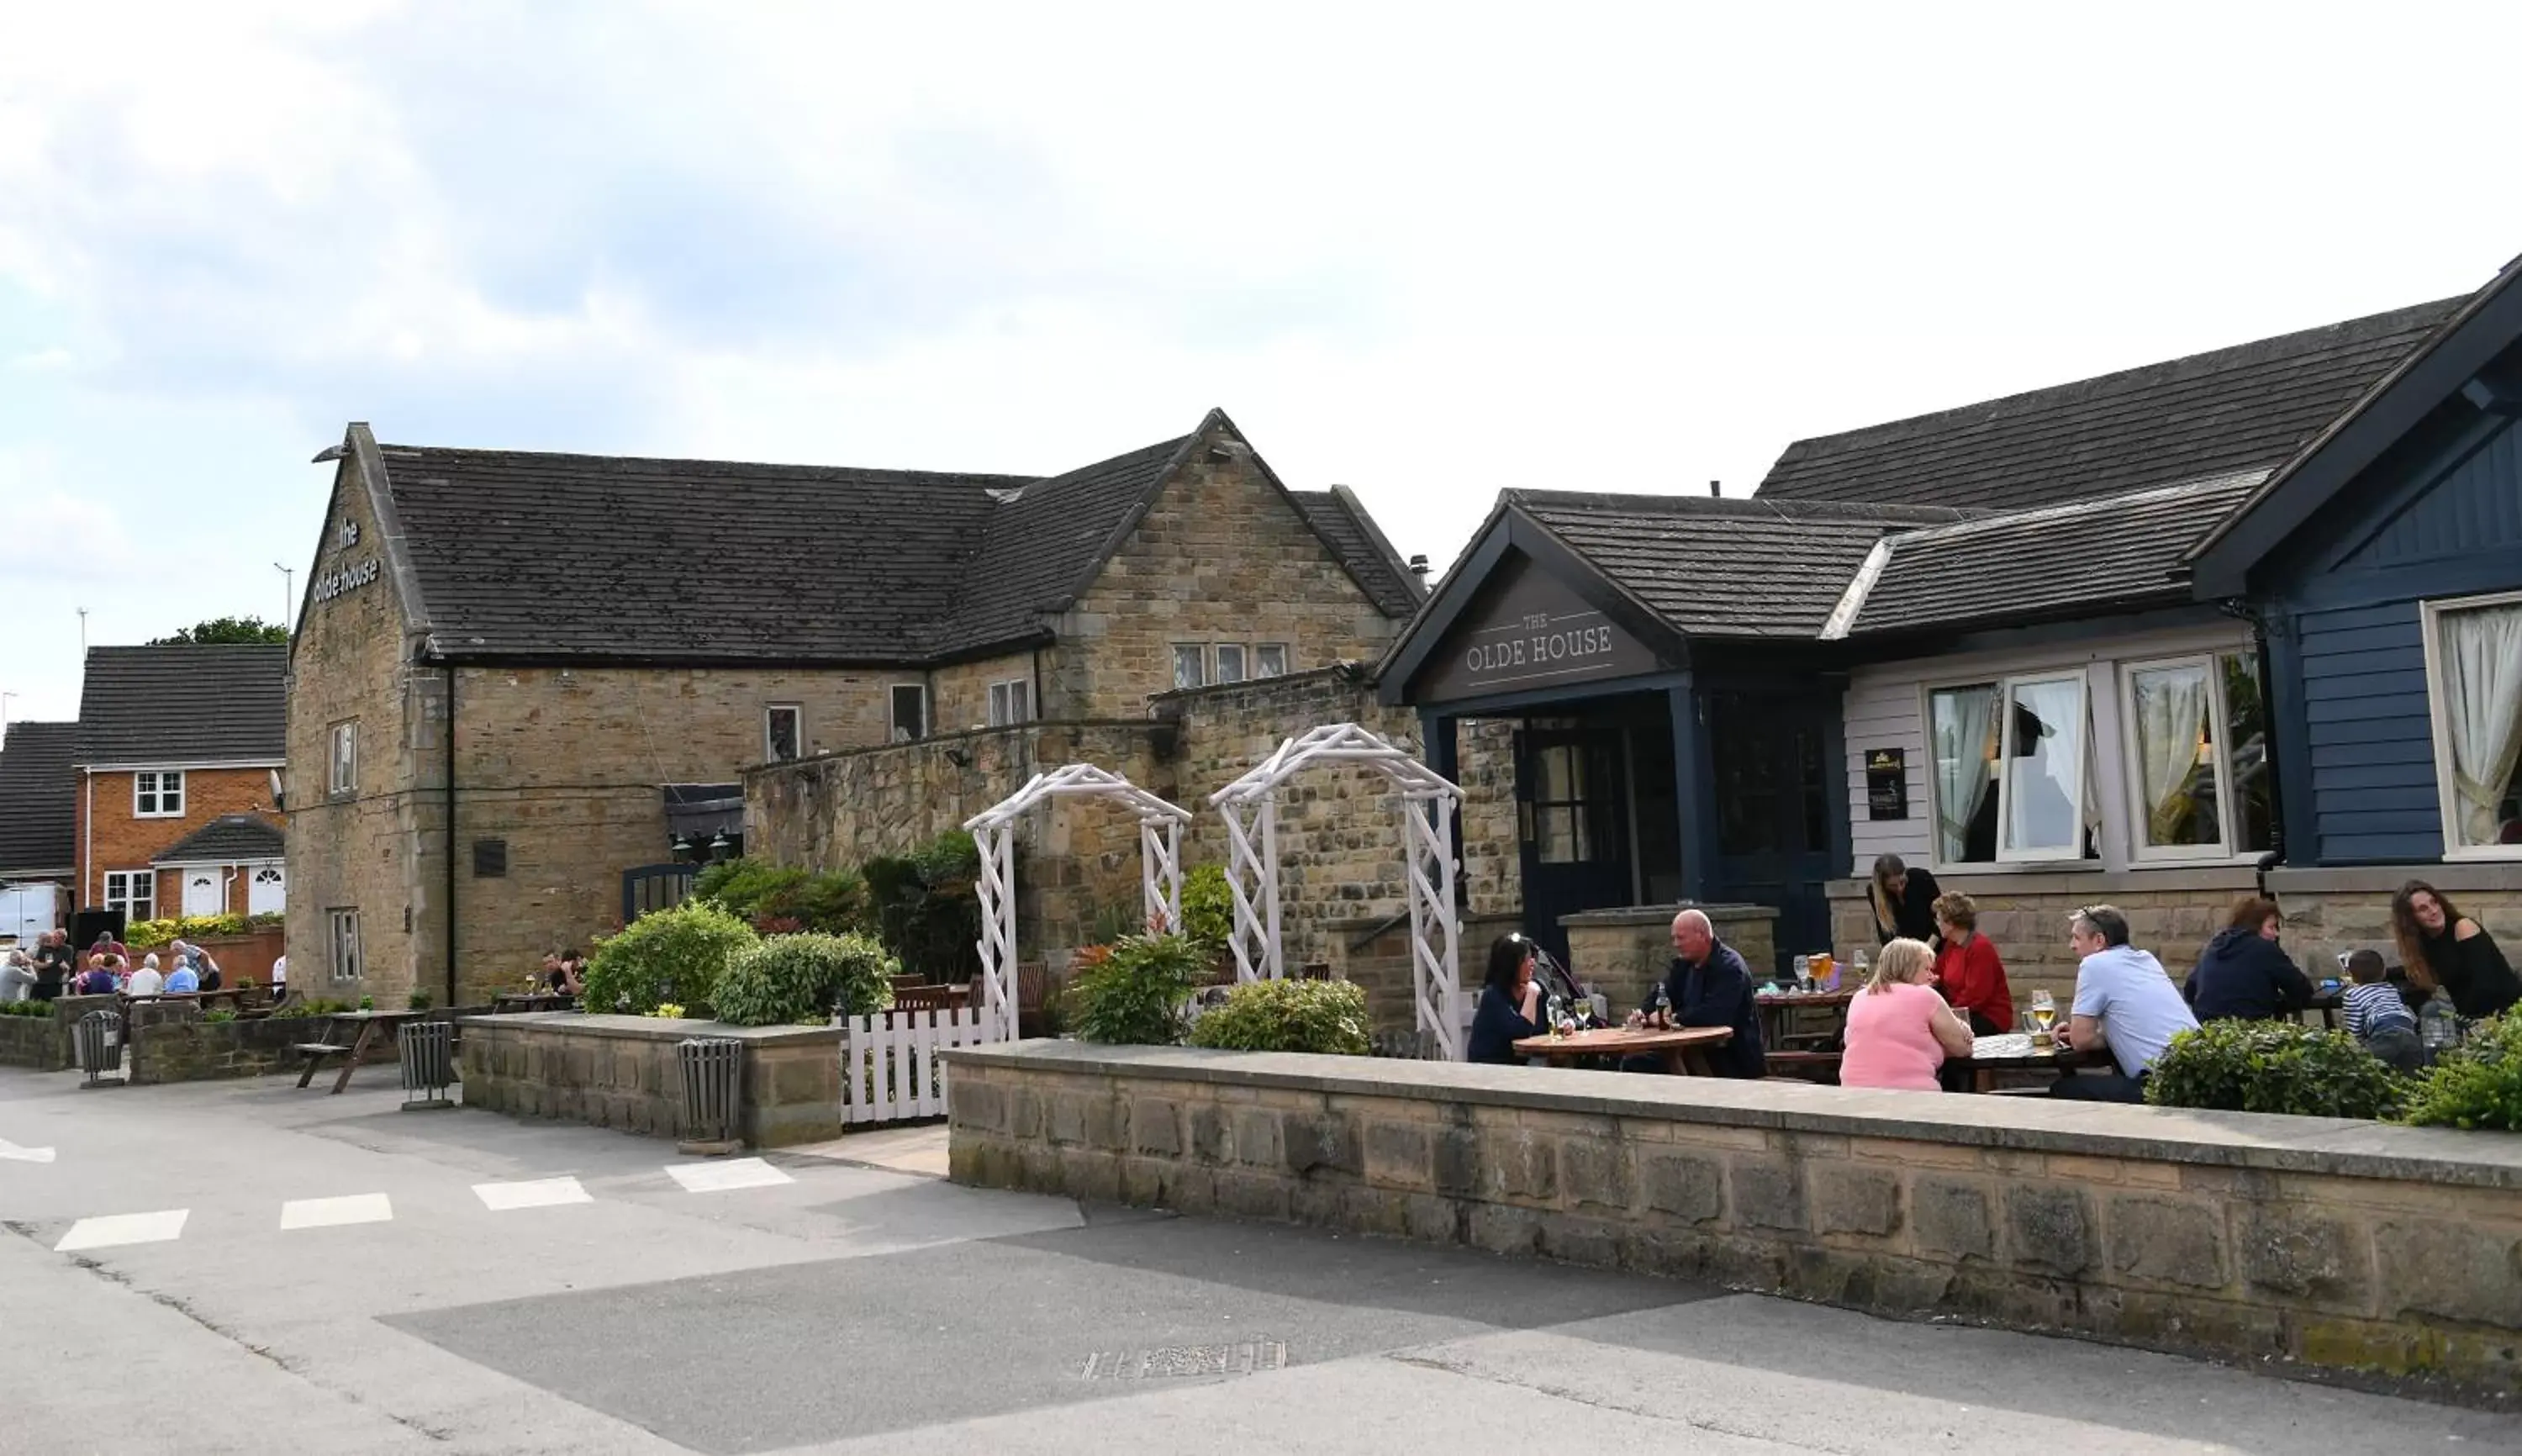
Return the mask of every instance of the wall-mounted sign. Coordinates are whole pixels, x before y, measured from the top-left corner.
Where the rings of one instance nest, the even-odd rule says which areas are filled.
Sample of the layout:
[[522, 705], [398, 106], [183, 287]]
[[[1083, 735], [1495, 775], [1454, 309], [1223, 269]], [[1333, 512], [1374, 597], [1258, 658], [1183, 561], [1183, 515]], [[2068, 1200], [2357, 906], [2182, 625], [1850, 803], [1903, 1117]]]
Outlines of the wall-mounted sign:
[[376, 580], [380, 570], [379, 558], [371, 557], [316, 578], [311, 587], [311, 599], [319, 604], [367, 585]]
[[1547, 687], [1655, 672], [1663, 666], [1654, 653], [1604, 613], [1558, 581], [1519, 560], [1497, 571], [1482, 601], [1468, 612], [1422, 674], [1411, 696], [1415, 702], [1436, 702]]
[[1873, 748], [1866, 751], [1866, 777], [1869, 819], [1875, 821], [1904, 820], [1908, 818], [1908, 804], [1904, 747]]

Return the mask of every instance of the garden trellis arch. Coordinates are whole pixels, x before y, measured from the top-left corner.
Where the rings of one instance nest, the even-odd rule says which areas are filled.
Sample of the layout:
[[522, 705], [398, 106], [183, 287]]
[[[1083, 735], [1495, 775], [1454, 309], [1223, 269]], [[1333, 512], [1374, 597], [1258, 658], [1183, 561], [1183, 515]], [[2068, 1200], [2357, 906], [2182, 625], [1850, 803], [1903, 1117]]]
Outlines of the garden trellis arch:
[[1433, 1034], [1446, 1059], [1462, 1059], [1464, 1029], [1459, 973], [1459, 922], [1454, 894], [1454, 812], [1462, 797], [1458, 787], [1394, 743], [1351, 722], [1321, 726], [1284, 741], [1268, 759], [1209, 797], [1227, 823], [1230, 857], [1228, 879], [1236, 917], [1232, 942], [1239, 981], [1283, 977], [1276, 812], [1277, 790], [1287, 778], [1315, 766], [1353, 764], [1379, 770], [1400, 792], [1405, 865], [1405, 890], [1410, 919], [1414, 993], [1419, 1028]]
[[1013, 841], [1016, 822], [1030, 809], [1063, 796], [1101, 796], [1119, 800], [1139, 818], [1143, 863], [1143, 894], [1147, 923], [1171, 934], [1182, 927], [1180, 839], [1190, 812], [1109, 771], [1088, 764], [1073, 764], [1034, 775], [1021, 789], [963, 824], [974, 835], [981, 869], [977, 887], [981, 927], [978, 949], [983, 970], [984, 1004], [991, 1017], [990, 1035], [1010, 1041], [1016, 1036], [1017, 1007]]

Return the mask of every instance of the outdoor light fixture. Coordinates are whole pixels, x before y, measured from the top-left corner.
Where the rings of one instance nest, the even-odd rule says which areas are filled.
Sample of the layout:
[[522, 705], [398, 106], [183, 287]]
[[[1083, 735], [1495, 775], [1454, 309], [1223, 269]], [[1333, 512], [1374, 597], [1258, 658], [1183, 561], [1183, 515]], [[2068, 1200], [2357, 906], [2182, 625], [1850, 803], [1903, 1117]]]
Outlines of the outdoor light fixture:
[[692, 859], [693, 847], [687, 837], [677, 834], [673, 838], [670, 848], [671, 857], [677, 863], [687, 863]]
[[727, 858], [728, 852], [731, 847], [730, 842], [723, 831], [713, 837], [708, 846], [713, 861], [723, 861]]

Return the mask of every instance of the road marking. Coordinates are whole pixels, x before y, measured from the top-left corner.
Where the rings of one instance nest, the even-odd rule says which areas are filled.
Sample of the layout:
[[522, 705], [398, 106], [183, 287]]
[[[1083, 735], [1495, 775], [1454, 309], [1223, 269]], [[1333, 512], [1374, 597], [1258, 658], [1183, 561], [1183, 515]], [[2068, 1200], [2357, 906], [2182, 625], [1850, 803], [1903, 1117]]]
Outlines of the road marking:
[[668, 1165], [666, 1171], [688, 1193], [719, 1192], [790, 1183], [795, 1181], [787, 1174], [756, 1156], [725, 1161]]
[[14, 1160], [37, 1163], [51, 1163], [55, 1161], [55, 1150], [51, 1148], [24, 1148], [0, 1139], [0, 1160]]
[[61, 1252], [178, 1240], [190, 1210], [179, 1209], [156, 1212], [93, 1217], [76, 1221], [54, 1247]]
[[280, 1226], [283, 1231], [309, 1228], [391, 1221], [393, 1214], [388, 1197], [382, 1193], [335, 1198], [290, 1200], [282, 1204]]
[[574, 1203], [591, 1202], [591, 1198], [575, 1177], [564, 1176], [550, 1179], [508, 1183], [487, 1183], [475, 1185], [472, 1189], [490, 1210], [497, 1211]]

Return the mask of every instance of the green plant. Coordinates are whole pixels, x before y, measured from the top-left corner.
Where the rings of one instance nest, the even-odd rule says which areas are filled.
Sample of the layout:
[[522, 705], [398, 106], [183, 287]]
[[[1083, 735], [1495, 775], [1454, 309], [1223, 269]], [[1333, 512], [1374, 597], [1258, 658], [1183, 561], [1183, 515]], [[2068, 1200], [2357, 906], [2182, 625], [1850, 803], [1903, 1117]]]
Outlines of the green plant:
[[11, 1015], [28, 1017], [50, 1017], [55, 1013], [52, 1003], [33, 1001], [18, 1002], [0, 1002], [0, 1015]]
[[373, 996], [363, 995], [357, 1001], [357, 1010], [368, 1011], [374, 1009]]
[[1200, 946], [1185, 935], [1124, 937], [1098, 960], [1081, 953], [1066, 997], [1066, 1021], [1081, 1039], [1101, 1043], [1170, 1045], [1182, 1040], [1186, 1006], [1192, 992], [1209, 978], [1213, 963]]
[[247, 917], [240, 915], [226, 914], [201, 916], [185, 916], [175, 921], [176, 936], [188, 940], [243, 935], [248, 929]]
[[2218, 1020], [2175, 1037], [2148, 1078], [2147, 1101], [2156, 1105], [2371, 1119], [2396, 1116], [2411, 1091], [2410, 1081], [2366, 1052], [2349, 1034], [2280, 1022]]
[[2444, 1051], [2420, 1082], [2405, 1117], [2412, 1124], [2522, 1132], [2522, 1014], [2510, 1013], [2476, 1024], [2463, 1044]]
[[312, 1017], [316, 1012], [312, 1003], [304, 1002], [294, 1002], [279, 1007], [270, 1013], [274, 1019], [297, 1019]]
[[1291, 1052], [1348, 1056], [1370, 1056], [1370, 1023], [1364, 988], [1349, 982], [1329, 980], [1264, 980], [1238, 985], [1229, 992], [1224, 1005], [1203, 1012], [1192, 1024], [1189, 1040], [1191, 1046], [1229, 1050]]
[[218, 1008], [205, 1013], [202, 1019], [206, 1024], [220, 1024], [236, 1021], [239, 1013], [231, 1008]]
[[662, 1003], [642, 1014], [650, 1017], [668, 1019], [680, 1019], [684, 1017], [685, 1009], [681, 1006], [674, 1003]]
[[762, 934], [806, 928], [835, 934], [865, 928], [867, 914], [865, 883], [858, 873], [844, 869], [814, 873], [800, 868], [740, 859], [708, 866], [695, 880], [694, 895], [713, 900], [752, 922]]
[[1213, 864], [1195, 867], [1185, 877], [1182, 896], [1186, 934], [1212, 948], [1212, 956], [1225, 954], [1233, 932], [1233, 898], [1224, 868]]
[[695, 900], [642, 916], [619, 933], [600, 940], [584, 979], [583, 1003], [589, 1010], [644, 1012], [662, 1003], [716, 1006], [712, 994], [730, 958], [759, 940], [752, 927], [715, 901]]
[[936, 984], [960, 982], [977, 973], [979, 856], [971, 834], [953, 830], [903, 856], [876, 857], [862, 867], [866, 908], [885, 945], [899, 957], [906, 970]]
[[285, 912], [264, 912], [248, 915], [245, 918], [248, 928], [254, 930], [280, 928], [285, 925]]
[[126, 946], [134, 950], [160, 949], [169, 943], [179, 935], [178, 921], [172, 918], [144, 920], [127, 924], [121, 938]]
[[719, 983], [712, 1005], [720, 1019], [733, 1025], [756, 1026], [827, 1019], [832, 1013], [866, 1014], [891, 1003], [890, 978], [900, 967], [878, 940], [861, 934], [831, 935], [809, 932], [771, 937], [734, 956]]
[[416, 1011], [428, 1010], [432, 1003], [432, 997], [429, 992], [422, 990], [414, 990], [407, 995], [407, 1009]]

